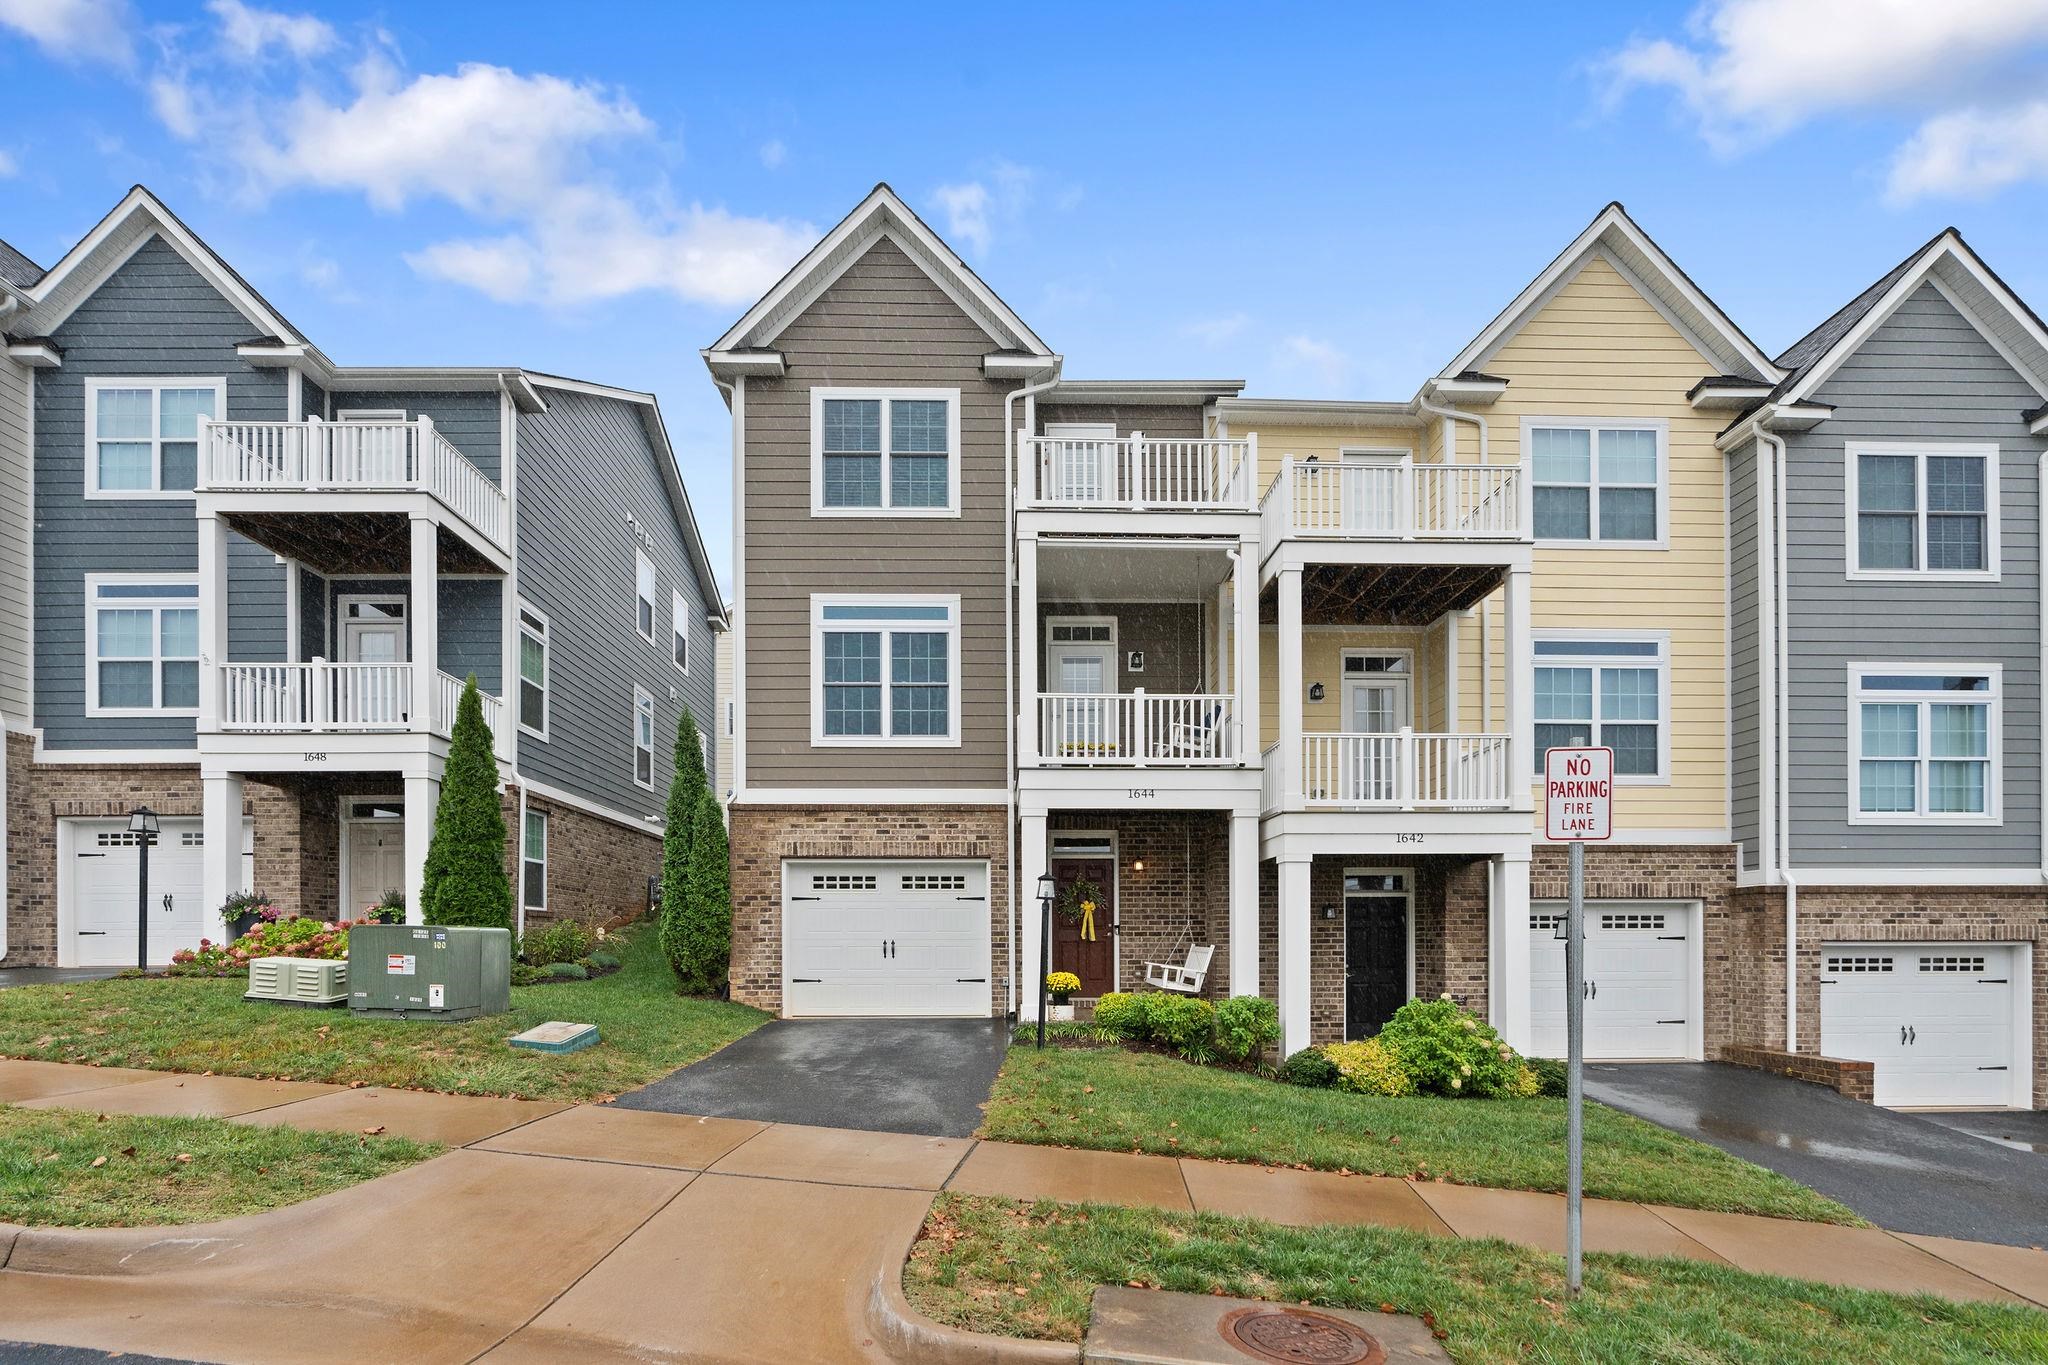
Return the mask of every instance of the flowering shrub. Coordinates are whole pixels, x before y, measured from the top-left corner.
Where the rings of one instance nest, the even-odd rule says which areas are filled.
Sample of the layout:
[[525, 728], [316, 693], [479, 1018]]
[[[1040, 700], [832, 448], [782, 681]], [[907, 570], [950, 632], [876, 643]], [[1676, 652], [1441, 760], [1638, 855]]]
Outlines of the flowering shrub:
[[1414, 1000], [1402, 1006], [1381, 1030], [1376, 1041], [1395, 1057], [1416, 1093], [1456, 1097], [1498, 1097], [1513, 1094], [1524, 1066], [1520, 1059], [1489, 1025], [1445, 995], [1431, 1001]]
[[1322, 1050], [1338, 1070], [1338, 1088], [1355, 1093], [1383, 1096], [1400, 1096], [1414, 1094], [1414, 1082], [1402, 1066], [1401, 1058], [1378, 1038], [1326, 1045]]
[[203, 938], [197, 950], [181, 950], [172, 956], [170, 970], [172, 975], [225, 976], [245, 973], [251, 960], [263, 957], [286, 957], [346, 959], [348, 929], [370, 920], [333, 922], [304, 917], [261, 922], [248, 933], [230, 943], [216, 944]]
[[1048, 974], [1046, 978], [1046, 988], [1055, 1003], [1065, 1004], [1071, 996], [1079, 992], [1082, 984], [1078, 976], [1072, 972], [1056, 971]]

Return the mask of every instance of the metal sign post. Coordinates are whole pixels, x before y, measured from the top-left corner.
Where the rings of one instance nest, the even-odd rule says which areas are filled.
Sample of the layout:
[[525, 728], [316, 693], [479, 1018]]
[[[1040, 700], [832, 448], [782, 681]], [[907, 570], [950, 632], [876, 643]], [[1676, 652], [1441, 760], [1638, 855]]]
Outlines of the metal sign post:
[[1611, 748], [1552, 748], [1545, 753], [1545, 797], [1546, 839], [1568, 843], [1568, 906], [1563, 928], [1566, 947], [1567, 1070], [1567, 1148], [1566, 1249], [1568, 1291], [1576, 1296], [1582, 1289], [1583, 1193], [1584, 927], [1584, 843], [1610, 838], [1613, 754]]

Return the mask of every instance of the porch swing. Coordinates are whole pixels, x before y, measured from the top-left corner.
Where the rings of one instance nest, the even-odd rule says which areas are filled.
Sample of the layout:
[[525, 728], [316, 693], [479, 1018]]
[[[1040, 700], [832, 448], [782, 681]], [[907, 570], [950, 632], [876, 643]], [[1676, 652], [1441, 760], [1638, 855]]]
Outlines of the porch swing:
[[1185, 960], [1179, 964], [1151, 961], [1143, 962], [1145, 985], [1165, 991], [1195, 995], [1202, 991], [1208, 969], [1214, 953], [1214, 945], [1199, 945], [1191, 943], [1191, 931], [1185, 929], [1172, 950], [1178, 954], [1186, 944]]

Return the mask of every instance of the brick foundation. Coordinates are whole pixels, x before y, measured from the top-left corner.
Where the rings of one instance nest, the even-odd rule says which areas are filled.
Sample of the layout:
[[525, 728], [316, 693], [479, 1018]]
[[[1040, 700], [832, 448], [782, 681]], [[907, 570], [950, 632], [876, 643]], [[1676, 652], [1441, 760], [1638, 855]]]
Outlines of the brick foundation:
[[[548, 825], [545, 910], [526, 909], [525, 922], [530, 927], [558, 919], [574, 919], [592, 926], [644, 914], [648, 905], [648, 881], [661, 875], [662, 842], [650, 829], [636, 829], [529, 793], [528, 809], [546, 813]], [[521, 852], [517, 788], [508, 788], [504, 797], [508, 841], [507, 856], [515, 898], [521, 893]]]
[[779, 1013], [781, 1008], [782, 861], [787, 858], [946, 858], [987, 860], [990, 867], [991, 961], [991, 1012], [1007, 1014], [1011, 988], [1008, 969], [1010, 947], [1007, 812], [1001, 806], [777, 806], [736, 804], [730, 808], [733, 923], [731, 990], [733, 999]]
[[1781, 1050], [1731, 1043], [1720, 1050], [1720, 1060], [1730, 1064], [1780, 1075], [1829, 1088], [1850, 1099], [1869, 1104], [1874, 1098], [1874, 1063], [1826, 1057], [1808, 1053], [1789, 1053]]
[[1181, 963], [1191, 944], [1210, 944], [1215, 949], [1201, 994], [1214, 1000], [1226, 997], [1229, 977], [1228, 889], [1228, 814], [1223, 812], [1161, 810], [1157, 811], [1057, 811], [1048, 816], [1048, 833], [1109, 830], [1115, 833], [1118, 990], [1140, 989], [1145, 961]]

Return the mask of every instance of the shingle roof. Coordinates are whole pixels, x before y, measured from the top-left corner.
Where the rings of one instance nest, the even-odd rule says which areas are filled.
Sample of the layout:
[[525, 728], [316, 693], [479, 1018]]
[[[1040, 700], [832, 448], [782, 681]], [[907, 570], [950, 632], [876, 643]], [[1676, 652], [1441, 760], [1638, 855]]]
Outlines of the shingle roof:
[[0, 280], [17, 288], [26, 289], [41, 280], [46, 271], [3, 240], [0, 240]]
[[1774, 359], [1775, 363], [1787, 372], [1773, 394], [1787, 393], [1800, 381], [1806, 370], [1825, 356], [1870, 312], [1885, 295], [1925, 254], [1932, 246], [1955, 229], [1946, 228], [1914, 251], [1890, 271]]

